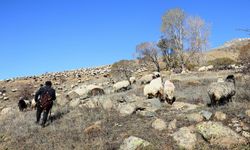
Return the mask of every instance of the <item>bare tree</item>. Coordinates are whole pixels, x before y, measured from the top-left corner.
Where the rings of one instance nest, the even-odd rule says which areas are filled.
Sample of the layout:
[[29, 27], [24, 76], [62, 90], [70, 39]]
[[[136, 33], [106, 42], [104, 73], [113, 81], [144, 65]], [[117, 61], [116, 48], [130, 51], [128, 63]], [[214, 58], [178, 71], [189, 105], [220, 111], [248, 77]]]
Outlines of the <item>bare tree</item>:
[[[179, 66], [171, 66], [174, 67], [180, 67], [185, 70], [187, 64], [191, 61], [197, 60], [195, 61], [199, 65], [202, 52], [207, 47], [208, 43], [209, 32], [209, 28], [207, 24], [204, 20], [199, 17], [190, 17], [186, 15], [184, 11], [178, 8], [174, 9], [172, 9], [168, 11], [163, 15], [162, 20], [162, 25], [161, 30], [163, 34], [162, 38], [158, 44], [158, 45], [161, 49], [163, 56], [169, 56], [165, 54], [167, 49], [171, 49], [173, 50], [175, 55], [172, 55], [172, 59], [176, 60], [179, 63], [174, 63]], [[165, 62], [170, 62], [166, 60], [165, 58]]]
[[192, 17], [194, 16], [191, 16], [187, 18], [187, 25], [186, 29], [187, 43], [188, 43], [187, 48], [187, 57], [185, 61], [187, 62], [191, 62], [194, 64], [200, 64], [203, 59], [203, 57], [202, 52], [207, 49], [208, 46], [209, 28], [208, 24], [201, 18], [198, 16]]
[[160, 49], [161, 51], [163, 63], [164, 61], [167, 69], [176, 68], [176, 66], [178, 66], [177, 56], [176, 55], [173, 51], [172, 44], [173, 41], [172, 40], [164, 39], [160, 39], [157, 44], [157, 45]]
[[174, 9], [172, 9], [168, 11], [163, 15], [162, 20], [162, 25], [161, 30], [165, 39], [168, 39], [172, 40], [172, 47], [176, 54], [183, 68], [184, 66], [184, 54], [183, 50], [184, 48], [185, 32], [185, 26], [184, 26], [186, 15], [184, 11], [178, 8]]
[[145, 63], [153, 63], [156, 68], [158, 72], [160, 72], [159, 57], [160, 57], [159, 54], [159, 49], [156, 44], [157, 43], [151, 42], [145, 42], [143, 43], [142, 43], [136, 46], [136, 52], [138, 56], [138, 58], [145, 61]]
[[128, 82], [129, 80], [130, 85], [132, 84], [130, 80], [131, 75], [132, 77], [133, 70], [133, 66], [134, 66], [132, 62], [128, 60], [121, 60], [121, 61], [114, 63], [111, 68], [111, 73], [113, 77], [118, 78], [125, 78]]

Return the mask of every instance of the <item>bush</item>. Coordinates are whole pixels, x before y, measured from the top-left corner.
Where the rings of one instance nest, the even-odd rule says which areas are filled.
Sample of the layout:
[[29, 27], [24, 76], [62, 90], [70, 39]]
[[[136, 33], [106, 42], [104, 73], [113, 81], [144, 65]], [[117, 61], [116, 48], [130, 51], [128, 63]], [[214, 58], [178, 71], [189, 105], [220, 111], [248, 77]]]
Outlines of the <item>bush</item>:
[[229, 58], [225, 57], [222, 58], [217, 58], [213, 60], [209, 61], [208, 60], [208, 65], [213, 65], [215, 69], [224, 70], [222, 69], [227, 69], [230, 67], [228, 66], [234, 64], [237, 62]]

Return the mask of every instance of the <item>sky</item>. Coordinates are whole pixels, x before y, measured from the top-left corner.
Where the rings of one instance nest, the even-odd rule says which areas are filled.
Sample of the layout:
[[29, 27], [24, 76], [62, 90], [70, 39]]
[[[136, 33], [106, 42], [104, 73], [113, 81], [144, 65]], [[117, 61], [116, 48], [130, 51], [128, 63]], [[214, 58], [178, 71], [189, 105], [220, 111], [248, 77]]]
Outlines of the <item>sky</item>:
[[250, 28], [250, 0], [150, 0], [0, 0], [0, 79], [5, 79], [15, 77], [34, 75], [38, 75], [47, 72], [53, 72], [111, 64], [122, 59], [134, 59], [135, 47], [142, 42], [151, 41], [158, 41], [161, 35], [160, 29], [162, 23], [161, 18], [166, 11], [173, 8], [180, 8], [190, 15], [199, 16], [209, 23], [211, 28], [210, 43], [211, 48], [219, 46], [225, 42], [237, 38], [243, 38], [249, 36], [245, 33], [237, 30], [239, 28]]

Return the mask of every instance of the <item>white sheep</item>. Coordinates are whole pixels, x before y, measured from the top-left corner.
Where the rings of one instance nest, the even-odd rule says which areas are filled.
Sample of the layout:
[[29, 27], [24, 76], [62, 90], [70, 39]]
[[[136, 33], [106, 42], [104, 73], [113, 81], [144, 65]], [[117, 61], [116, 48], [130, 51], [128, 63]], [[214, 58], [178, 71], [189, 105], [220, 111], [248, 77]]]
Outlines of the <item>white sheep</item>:
[[170, 104], [173, 104], [175, 100], [174, 91], [175, 93], [175, 87], [173, 83], [171, 81], [167, 80], [166, 80], [164, 84], [164, 93], [163, 98], [165, 99], [162, 99], [166, 101]]
[[123, 81], [117, 82], [117, 83], [113, 85], [114, 92], [118, 92], [125, 91], [131, 89], [131, 85], [130, 85], [129, 81], [125, 80]]
[[219, 104], [220, 105], [225, 103], [231, 101], [231, 98], [236, 94], [235, 83], [235, 79], [233, 75], [229, 75], [225, 80], [224, 82], [215, 82], [211, 84], [208, 88], [208, 94], [210, 98], [211, 102], [211, 106], [215, 106]]
[[158, 97], [163, 94], [163, 87], [161, 78], [155, 78], [157, 79], [153, 79], [150, 83], [150, 84], [145, 85], [144, 90], [144, 95], [149, 98]]

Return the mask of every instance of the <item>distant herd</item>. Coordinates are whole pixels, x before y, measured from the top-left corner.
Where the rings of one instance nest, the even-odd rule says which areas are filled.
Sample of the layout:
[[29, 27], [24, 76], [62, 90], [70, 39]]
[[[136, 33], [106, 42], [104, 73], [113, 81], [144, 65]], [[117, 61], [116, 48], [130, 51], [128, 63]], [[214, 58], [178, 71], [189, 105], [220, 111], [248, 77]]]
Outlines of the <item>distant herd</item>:
[[[151, 74], [149, 74], [144, 76], [139, 79], [139, 84], [144, 85], [145, 85], [144, 88], [143, 92], [144, 96], [148, 98], [149, 99], [154, 98], [158, 98], [162, 102], [166, 102], [171, 105], [175, 102], [176, 98], [174, 95], [175, 91], [175, 85], [169, 80], [165, 80], [164, 82], [159, 72], [155, 72]], [[225, 104], [231, 101], [232, 97], [236, 94], [235, 82], [235, 78], [234, 75], [230, 75], [225, 79], [220, 79], [216, 82], [211, 83], [208, 87], [207, 91], [210, 98], [211, 103], [207, 105], [215, 107], [216, 106]], [[21, 112], [28, 108], [35, 109], [36, 105], [35, 101], [25, 100], [24, 98], [20, 98], [18, 105], [18, 106]], [[115, 84], [114, 85], [114, 92], [119, 92], [127, 90], [131, 88], [128, 81], [123, 81]], [[131, 77], [130, 79], [130, 83], [135, 83], [136, 81], [135, 77]], [[119, 88], [121, 89], [123, 90], [119, 90]]]

